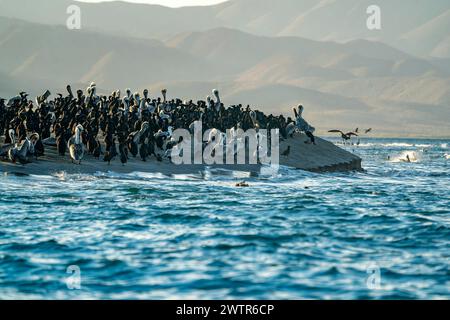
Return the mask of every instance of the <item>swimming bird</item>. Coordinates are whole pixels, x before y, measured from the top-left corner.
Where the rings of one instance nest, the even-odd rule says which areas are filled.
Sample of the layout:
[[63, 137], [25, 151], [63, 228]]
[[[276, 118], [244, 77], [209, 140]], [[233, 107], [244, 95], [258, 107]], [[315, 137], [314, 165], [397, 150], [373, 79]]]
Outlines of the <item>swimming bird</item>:
[[69, 141], [69, 150], [72, 161], [72, 164], [74, 161], [78, 161], [78, 164], [81, 164], [81, 160], [83, 159], [84, 155], [84, 146], [81, 139], [81, 135], [84, 130], [83, 126], [80, 124], [76, 126], [75, 130], [75, 134]]
[[410, 163], [412, 162], [410, 157], [409, 154], [407, 154], [405, 159], [400, 159], [401, 162]]
[[248, 185], [245, 181], [243, 181], [238, 183], [234, 186], [239, 187], [249, 187], [249, 183]]

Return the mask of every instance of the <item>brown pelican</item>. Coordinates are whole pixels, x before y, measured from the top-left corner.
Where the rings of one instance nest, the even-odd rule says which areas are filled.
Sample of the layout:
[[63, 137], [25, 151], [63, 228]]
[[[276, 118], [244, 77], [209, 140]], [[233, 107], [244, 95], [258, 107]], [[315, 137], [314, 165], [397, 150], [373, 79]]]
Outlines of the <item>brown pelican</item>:
[[150, 126], [148, 121], [142, 123], [140, 131], [138, 131], [134, 132], [129, 135], [127, 140], [128, 146], [128, 148], [133, 157], [136, 157], [139, 151], [139, 143], [141, 139], [141, 136], [147, 132]]
[[75, 134], [69, 141], [69, 150], [72, 161], [72, 164], [74, 161], [78, 161], [78, 164], [81, 164], [81, 160], [83, 159], [84, 155], [84, 146], [81, 139], [81, 134], [84, 130], [83, 126], [79, 124], [77, 126], [75, 130]]
[[209, 109], [213, 109], [214, 105], [214, 103], [211, 97], [209, 96], [206, 97], [207, 105], [207, 106]]
[[143, 96], [146, 101], [149, 97], [149, 93], [148, 89], [144, 89], [143, 92]]
[[129, 89], [128, 87], [126, 90], [126, 98], [127, 96], [129, 100], [130, 99], [132, 94], [131, 91], [130, 87]]
[[8, 100], [7, 106], [11, 106], [15, 104], [17, 102], [21, 101], [22, 99], [23, 98], [19, 95], [17, 96], [16, 96]]
[[128, 96], [124, 96], [122, 100], [124, 107], [123, 111], [125, 115], [127, 115], [130, 109], [130, 100]]
[[365, 130], [365, 134], [367, 134], [371, 132], [372, 130], [372, 128], [367, 129]]
[[37, 96], [35, 100], [36, 100], [36, 104], [39, 106], [47, 100], [47, 99], [51, 94], [49, 90], [46, 90], [43, 95], [39, 96]]
[[14, 163], [18, 160], [21, 164], [25, 164], [28, 162], [27, 159], [27, 154], [29, 153], [31, 146], [30, 140], [27, 138], [25, 138], [21, 145], [16, 144], [15, 146], [8, 151], [8, 156], [10, 160]]
[[56, 145], [58, 152], [59, 155], [61, 156], [65, 156], [65, 154], [67, 147], [67, 142], [65, 137], [65, 133], [61, 133], [56, 139]]
[[286, 134], [292, 138], [297, 128], [295, 123], [294, 122], [290, 122], [286, 127]]
[[94, 103], [98, 101], [99, 99], [99, 98], [96, 94], [96, 90], [97, 90], [95, 82], [92, 82], [88, 88], [86, 90], [87, 94], [85, 98], [85, 101], [88, 106], [92, 98], [92, 100]]
[[212, 92], [213, 94], [216, 98], [215, 107], [216, 111], [220, 111], [219, 110], [221, 106], [221, 102], [220, 98], [219, 91], [218, 89], [214, 89]]
[[259, 132], [260, 126], [259, 122], [257, 118], [257, 114], [256, 112], [252, 110], [251, 112], [250, 110], [250, 114], [249, 114], [255, 129]]
[[327, 132], [334, 133], [340, 133], [342, 138], [344, 142], [349, 140], [353, 137], [351, 136], [358, 136], [358, 134], [351, 132], [345, 133], [340, 130], [330, 130]]
[[8, 155], [9, 150], [15, 147], [16, 141], [16, 137], [14, 129], [9, 129], [8, 131], [8, 135], [10, 139], [10, 142], [3, 145], [0, 150], [0, 156], [4, 157]]
[[38, 156], [42, 156], [44, 153], [44, 146], [42, 142], [38, 133], [33, 133], [30, 137], [30, 151], [29, 149], [30, 154], [35, 156], [36, 160]]
[[137, 92], [135, 92], [133, 96], [135, 103], [136, 106], [139, 106], [140, 105], [141, 97], [140, 99], [140, 94]]

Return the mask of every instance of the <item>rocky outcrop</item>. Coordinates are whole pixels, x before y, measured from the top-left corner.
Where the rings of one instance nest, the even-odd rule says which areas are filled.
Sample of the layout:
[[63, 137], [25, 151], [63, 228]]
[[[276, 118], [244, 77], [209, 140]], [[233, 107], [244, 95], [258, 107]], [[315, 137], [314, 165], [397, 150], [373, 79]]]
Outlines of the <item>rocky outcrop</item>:
[[[117, 158], [109, 165], [101, 159], [98, 160], [87, 154], [81, 165], [72, 164], [68, 152], [64, 158], [58, 155], [55, 147], [46, 146], [45, 156], [25, 165], [13, 164], [8, 161], [0, 161], [0, 172], [23, 174], [53, 174], [59, 172], [92, 174], [98, 172], [105, 172], [110, 171], [120, 173], [143, 172], [161, 173], [166, 175], [177, 174], [193, 174], [205, 171], [206, 165], [174, 165], [167, 159], [159, 163], [153, 156], [145, 163], [138, 158], [131, 158], [124, 167]], [[280, 165], [313, 172], [357, 171], [362, 170], [361, 159], [355, 155], [336, 146], [332, 143], [323, 139], [317, 138], [316, 145], [304, 143], [309, 140], [304, 134], [297, 134], [293, 137], [280, 142]], [[214, 165], [209, 167], [213, 169], [220, 169], [250, 172], [256, 174], [260, 171], [260, 165]], [[289, 146], [291, 147], [288, 156], [281, 155]]]
[[[326, 140], [320, 138], [316, 138], [316, 145], [308, 144], [304, 143], [310, 140], [303, 134], [297, 134], [293, 138], [289, 138], [280, 143], [280, 164], [286, 166], [313, 172], [326, 172], [349, 171], [362, 171], [362, 159], [355, 155], [341, 148]], [[285, 156], [281, 155], [286, 149], [291, 146], [289, 156]]]

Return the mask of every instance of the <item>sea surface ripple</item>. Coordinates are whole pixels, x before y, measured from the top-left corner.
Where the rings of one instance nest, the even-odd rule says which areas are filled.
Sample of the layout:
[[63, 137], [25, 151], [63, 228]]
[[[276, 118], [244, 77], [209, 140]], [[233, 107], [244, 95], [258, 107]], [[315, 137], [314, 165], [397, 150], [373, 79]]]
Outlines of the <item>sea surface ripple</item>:
[[[366, 172], [352, 173], [317, 174], [282, 168], [277, 172], [251, 178], [239, 173], [166, 176], [146, 173], [116, 174], [111, 172], [92, 175], [16, 176], [0, 172], [0, 299], [35, 299], [450, 299], [450, 149], [448, 140], [362, 139], [361, 145], [344, 147], [361, 156]], [[244, 180], [250, 184], [250, 188], [236, 188], [235, 183]], [[407, 154], [411, 155], [412, 163], [401, 162]]]

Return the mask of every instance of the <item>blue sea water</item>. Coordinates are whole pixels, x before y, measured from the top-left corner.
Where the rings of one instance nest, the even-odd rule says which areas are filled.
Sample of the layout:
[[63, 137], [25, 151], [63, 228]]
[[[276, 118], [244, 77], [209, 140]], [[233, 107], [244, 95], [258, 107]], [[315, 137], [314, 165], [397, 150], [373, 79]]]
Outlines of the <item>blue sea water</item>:
[[[90, 175], [18, 176], [1, 173], [0, 181], [0, 298], [41, 299], [450, 299], [450, 160], [445, 156], [450, 153], [450, 140], [363, 139], [360, 146], [345, 146], [361, 156], [366, 172], [350, 173], [314, 174], [285, 168], [257, 177], [246, 177], [239, 173], [190, 175], [168, 177], [157, 174], [136, 173], [125, 175], [102, 173]], [[235, 183], [244, 179], [250, 184], [250, 188], [235, 188]], [[408, 153], [413, 163], [401, 162]]]

